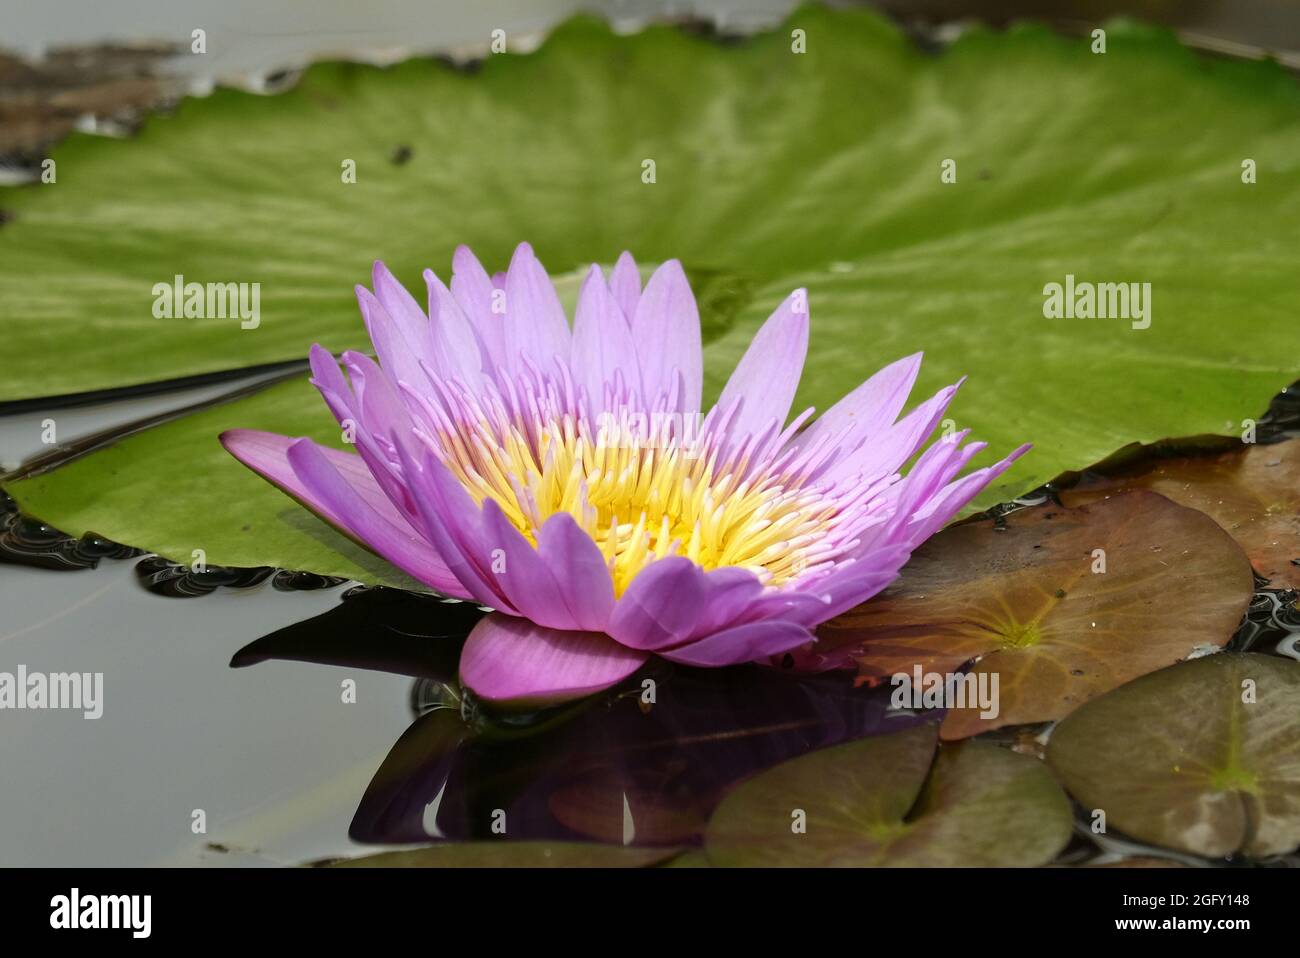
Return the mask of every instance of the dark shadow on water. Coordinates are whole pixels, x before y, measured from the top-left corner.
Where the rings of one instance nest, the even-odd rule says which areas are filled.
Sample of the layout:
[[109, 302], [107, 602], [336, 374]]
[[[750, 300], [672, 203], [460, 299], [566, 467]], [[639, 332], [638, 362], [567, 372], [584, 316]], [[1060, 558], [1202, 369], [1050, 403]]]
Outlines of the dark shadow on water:
[[893, 732], [941, 716], [890, 710], [890, 688], [855, 688], [850, 674], [797, 675], [757, 665], [691, 670], [657, 659], [609, 693], [543, 712], [525, 715], [488, 710], [457, 685], [455, 669], [463, 639], [483, 613], [478, 607], [385, 589], [353, 589], [335, 609], [257, 640], [233, 656], [232, 667], [245, 667], [276, 658], [388, 671], [415, 677], [410, 701], [417, 718], [390, 750], [361, 798], [348, 833], [355, 841], [382, 845], [477, 839], [588, 840], [631, 845], [674, 845], [698, 842], [708, 814], [731, 786], [762, 770], [812, 750], [871, 735]]

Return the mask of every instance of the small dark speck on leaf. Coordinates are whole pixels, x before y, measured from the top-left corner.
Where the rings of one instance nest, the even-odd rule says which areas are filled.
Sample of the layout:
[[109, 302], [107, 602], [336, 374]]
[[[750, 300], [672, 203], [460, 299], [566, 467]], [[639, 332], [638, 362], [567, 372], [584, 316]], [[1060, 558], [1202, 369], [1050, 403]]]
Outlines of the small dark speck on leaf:
[[0, 208], [0, 226], [2, 226], [6, 223], [11, 221], [14, 217], [13, 212], [4, 208]]
[[1081, 676], [1085, 674], [1083, 669], [1073, 669], [1070, 674], [1074, 676]]
[[211, 851], [221, 853], [229, 853], [229, 847], [219, 842], [206, 842], [206, 848]]
[[410, 146], [404, 144], [395, 147], [390, 156], [390, 162], [396, 165], [404, 165], [412, 158], [412, 150]]
[[1066, 597], [1067, 593], [1064, 589], [1057, 589], [1054, 594], [1055, 598], [1062, 599]]

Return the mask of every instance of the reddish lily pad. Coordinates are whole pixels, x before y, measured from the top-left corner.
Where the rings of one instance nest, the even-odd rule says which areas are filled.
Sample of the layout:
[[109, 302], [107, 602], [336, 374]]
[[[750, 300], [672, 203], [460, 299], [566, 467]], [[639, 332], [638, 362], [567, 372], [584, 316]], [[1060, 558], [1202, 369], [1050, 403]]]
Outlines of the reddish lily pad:
[[862, 680], [873, 684], [915, 669], [947, 675], [974, 659], [973, 682], [997, 683], [997, 716], [984, 717], [975, 705], [950, 709], [941, 729], [944, 739], [958, 739], [1006, 725], [1059, 719], [1086, 701], [1135, 678], [1183, 659], [1197, 647], [1225, 645], [1238, 625], [1254, 591], [1250, 565], [1240, 547], [1209, 517], [1149, 491], [1137, 491], [1071, 509], [1049, 504], [1013, 512], [1001, 523], [986, 519], [953, 526], [930, 539], [914, 555], [896, 584], [877, 598], [822, 626], [817, 653], [827, 661], [856, 660]]
[[[1243, 547], [1257, 572], [1277, 588], [1300, 588], [1300, 438], [1269, 445], [1251, 444], [1215, 455], [1168, 458], [1147, 454], [1119, 472], [1109, 474], [1104, 462], [1060, 496], [1069, 505], [1081, 504], [1134, 489], [1148, 489], [1209, 515]], [[1151, 447], [1140, 447], [1141, 452], [1152, 452]]]
[[723, 866], [931, 866], [1035, 866], [1049, 863], [1069, 841], [1072, 814], [1067, 798], [1043, 763], [983, 741], [942, 746], [935, 758], [936, 727], [921, 727], [820, 750], [771, 768], [733, 790], [714, 813], [707, 829], [705, 850], [712, 864]]
[[458, 868], [645, 867], [659, 863], [677, 854], [677, 848], [643, 848], [593, 843], [569, 842], [515, 841], [501, 840], [442, 844], [416, 849], [390, 852], [326, 863], [333, 867], [426, 868]]
[[1183, 663], [1142, 678], [1084, 705], [1059, 725], [1050, 739], [1046, 760], [1085, 808], [1105, 810], [1107, 826], [1145, 842], [1215, 858], [1239, 852], [1254, 858], [1288, 853], [1300, 844], [1300, 665], [1276, 657], [1253, 654], [1218, 654]]

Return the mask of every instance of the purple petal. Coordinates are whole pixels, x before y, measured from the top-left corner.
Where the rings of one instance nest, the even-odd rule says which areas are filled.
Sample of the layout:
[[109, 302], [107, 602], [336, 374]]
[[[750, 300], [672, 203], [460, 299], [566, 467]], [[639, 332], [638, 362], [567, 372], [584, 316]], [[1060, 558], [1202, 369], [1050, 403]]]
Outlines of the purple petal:
[[[378, 443], [367, 423], [373, 424], [383, 410], [389, 410], [398, 418], [382, 420], [381, 427], [386, 429], [409, 422], [404, 407], [388, 405], [395, 401], [387, 378], [372, 360], [357, 353], [348, 352], [343, 355], [358, 384], [358, 391], [368, 399], [364, 402], [354, 393], [341, 372], [335, 359], [317, 343], [311, 349], [310, 362], [313, 375], [311, 381], [321, 393], [327, 405], [343, 429], [352, 435], [355, 447], [366, 467], [392, 503], [414, 529], [418, 524], [414, 504], [402, 480], [400, 469], [393, 456]], [[374, 388], [366, 389], [367, 382]]]
[[418, 465], [404, 447], [399, 447], [403, 471], [422, 520], [422, 530], [444, 559], [448, 568], [472, 597], [483, 604], [510, 614], [518, 613], [505, 596], [496, 577], [491, 571], [491, 550], [482, 527], [482, 512], [462, 485], [427, 451]]
[[823, 474], [828, 482], [859, 476], [874, 476], [898, 471], [925, 443], [939, 423], [960, 386], [960, 382], [943, 389], [919, 405], [882, 434], [878, 434], [867, 444], [849, 447], [836, 463]]
[[431, 336], [435, 362], [432, 368], [444, 379], [457, 379], [474, 388], [481, 380], [482, 366], [479, 343], [468, 318], [446, 285], [430, 270], [426, 269], [423, 274], [427, 286]]
[[613, 583], [595, 543], [579, 529], [572, 517], [563, 513], [554, 514], [544, 525], [539, 536], [541, 548], [535, 549], [513, 525], [495, 501], [488, 499], [483, 504], [484, 530], [494, 554], [492, 569], [501, 590], [521, 615], [540, 625], [555, 629], [585, 631], [603, 631], [613, 604]]
[[922, 354], [918, 352], [884, 367], [826, 411], [792, 442], [794, 446], [811, 451], [823, 447], [831, 452], [824, 467], [834, 466], [848, 451], [862, 448], [868, 440], [884, 431], [894, 423], [905, 404], [920, 369]]
[[419, 366], [421, 358], [429, 362], [431, 350], [410, 342], [404, 334], [398, 321], [392, 318], [374, 294], [359, 284], [355, 289], [359, 305], [368, 334], [385, 372], [396, 382], [404, 381], [414, 385], [422, 384], [428, 379]]
[[571, 366], [576, 382], [585, 388], [592, 413], [604, 411], [605, 384], [614, 384], [618, 372], [637, 396], [641, 390], [640, 375], [633, 337], [624, 315], [611, 294], [599, 266], [592, 266], [580, 292], [575, 315]]
[[503, 314], [493, 313], [492, 305], [494, 285], [490, 276], [469, 248], [461, 244], [455, 251], [453, 257], [453, 273], [449, 289], [470, 321], [476, 335], [485, 369], [503, 365], [506, 359], [505, 340], [505, 319]]
[[910, 548], [904, 544], [893, 544], [862, 552], [827, 575], [801, 584], [797, 587], [766, 594], [756, 601], [748, 614], [752, 617], [777, 618], [796, 622], [810, 628], [857, 605], [886, 588], [896, 577], [910, 556]]
[[779, 429], [786, 421], [798, 386], [807, 351], [809, 332], [809, 316], [806, 310], [807, 292], [801, 289], [791, 294], [761, 327], [723, 389], [718, 405], [725, 409], [740, 401], [739, 412], [729, 427], [737, 436], [758, 433], [774, 421]]
[[795, 622], [776, 620], [768, 620], [745, 624], [713, 634], [684, 646], [660, 652], [663, 657], [682, 664], [705, 667], [717, 667], [751, 661], [783, 653], [812, 641], [813, 637], [807, 629]]
[[633, 319], [641, 293], [640, 273], [636, 263], [630, 252], [624, 251], [619, 257], [612, 271], [609, 284], [612, 294], [626, 321], [630, 324]]
[[700, 326], [697, 306], [681, 265], [677, 260], [670, 260], [660, 266], [650, 278], [637, 304], [632, 326], [633, 338], [640, 364], [646, 404], [654, 406], [659, 397], [670, 394], [681, 384], [682, 390], [679, 409], [684, 412], [699, 412], [701, 403], [703, 368]]
[[670, 556], [651, 563], [636, 575], [616, 605], [609, 624], [609, 634], [620, 643], [635, 649], [656, 650], [680, 643], [690, 638], [703, 607], [707, 589], [703, 572], [690, 560], [681, 556]]
[[702, 635], [722, 630], [730, 625], [750, 610], [763, 594], [763, 586], [757, 576], [747, 569], [736, 567], [723, 567], [704, 573], [706, 593], [699, 619], [692, 631], [692, 635]]
[[581, 529], [574, 518], [566, 513], [556, 513], [545, 521], [538, 536], [538, 552], [542, 560], [553, 572], [559, 585], [561, 597], [569, 607], [577, 628], [582, 630], [605, 631], [615, 603], [612, 577], [600, 549], [587, 533]]
[[390, 318], [396, 323], [400, 335], [413, 347], [422, 349], [428, 345], [428, 316], [405, 287], [395, 278], [382, 261], [375, 261], [372, 271], [372, 286], [376, 298]]
[[460, 676], [462, 683], [486, 701], [523, 707], [540, 707], [595, 693], [620, 682], [639, 668], [647, 659], [649, 654], [624, 647], [601, 633], [545, 629], [523, 619], [493, 613], [480, 621], [471, 632], [461, 653]]
[[358, 456], [323, 447], [307, 439], [295, 439], [253, 430], [237, 429], [222, 433], [219, 440], [232, 455], [343, 532], [420, 581], [445, 594], [466, 599], [470, 598], [431, 544], [416, 532], [389, 500]]
[[906, 530], [906, 540], [914, 547], [937, 532], [971, 500], [991, 482], [1005, 471], [1016, 460], [1031, 448], [1031, 444], [1024, 444], [995, 464], [978, 470], [949, 484], [933, 494], [925, 504], [914, 513]]
[[519, 361], [521, 355], [541, 367], [549, 369], [553, 358], [558, 356], [564, 363], [569, 361], [571, 335], [565, 314], [553, 284], [528, 243], [521, 243], [515, 251], [505, 278], [506, 309], [505, 334], [508, 360], [505, 367], [516, 372], [522, 367]]

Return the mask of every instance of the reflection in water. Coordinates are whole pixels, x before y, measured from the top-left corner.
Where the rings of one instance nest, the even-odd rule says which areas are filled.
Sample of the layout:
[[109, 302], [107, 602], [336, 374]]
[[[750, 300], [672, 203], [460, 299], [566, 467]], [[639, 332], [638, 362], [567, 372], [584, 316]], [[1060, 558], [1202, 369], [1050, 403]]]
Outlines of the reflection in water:
[[237, 653], [231, 664], [239, 668], [270, 659], [289, 659], [382, 670], [417, 677], [410, 699], [418, 717], [392, 748], [363, 795], [349, 831], [355, 841], [378, 844], [497, 838], [599, 841], [630, 845], [682, 844], [697, 840], [710, 811], [729, 787], [754, 773], [806, 752], [864, 736], [891, 732], [940, 717], [889, 710], [890, 689], [856, 689], [850, 674], [795, 675], [756, 665], [711, 670], [687, 669], [659, 659], [602, 696], [533, 714], [503, 713], [486, 708], [457, 685], [454, 671], [463, 639], [483, 612], [473, 605], [383, 589], [353, 589], [332, 611], [266, 636]]

